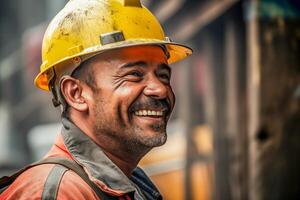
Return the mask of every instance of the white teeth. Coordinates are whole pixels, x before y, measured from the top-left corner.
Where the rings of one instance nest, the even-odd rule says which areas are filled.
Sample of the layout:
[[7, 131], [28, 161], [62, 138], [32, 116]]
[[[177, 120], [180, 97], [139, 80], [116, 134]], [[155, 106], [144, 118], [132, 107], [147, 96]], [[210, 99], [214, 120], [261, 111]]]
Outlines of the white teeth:
[[138, 116], [163, 116], [163, 112], [162, 111], [146, 110], [138, 110], [140, 111], [135, 111], [134, 114]]

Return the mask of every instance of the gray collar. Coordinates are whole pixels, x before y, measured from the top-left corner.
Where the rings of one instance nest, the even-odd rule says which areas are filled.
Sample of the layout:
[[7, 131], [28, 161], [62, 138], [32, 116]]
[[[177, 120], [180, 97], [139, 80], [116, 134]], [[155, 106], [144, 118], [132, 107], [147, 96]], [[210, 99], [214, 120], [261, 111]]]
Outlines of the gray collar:
[[73, 123], [66, 119], [62, 120], [63, 125], [62, 134], [66, 147], [72, 155], [77, 162], [83, 166], [92, 177], [102, 182], [111, 189], [121, 191], [127, 193], [135, 191], [136, 189], [130, 179], [109, 159], [104, 153], [99, 146], [95, 143], [87, 136], [77, 127]]

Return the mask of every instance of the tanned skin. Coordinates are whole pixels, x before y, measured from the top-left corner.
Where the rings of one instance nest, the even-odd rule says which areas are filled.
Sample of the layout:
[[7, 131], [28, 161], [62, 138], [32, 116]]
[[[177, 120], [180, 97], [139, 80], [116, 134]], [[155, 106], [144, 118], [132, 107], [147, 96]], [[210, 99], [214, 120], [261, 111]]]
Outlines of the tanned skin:
[[[87, 67], [91, 67], [94, 77], [94, 87], [71, 77], [65, 77], [61, 82], [61, 91], [66, 101], [70, 107], [69, 111], [71, 120], [77, 126], [98, 145], [111, 160], [122, 170], [125, 175], [130, 176], [132, 171], [137, 165], [141, 158], [154, 147], [159, 146], [165, 143], [167, 138], [166, 130], [167, 122], [173, 109], [175, 102], [175, 97], [170, 84], [171, 70], [167, 63], [167, 59], [163, 50], [160, 46], [138, 46], [119, 49], [100, 54], [92, 59]], [[140, 115], [144, 110], [154, 111], [152, 115]]]

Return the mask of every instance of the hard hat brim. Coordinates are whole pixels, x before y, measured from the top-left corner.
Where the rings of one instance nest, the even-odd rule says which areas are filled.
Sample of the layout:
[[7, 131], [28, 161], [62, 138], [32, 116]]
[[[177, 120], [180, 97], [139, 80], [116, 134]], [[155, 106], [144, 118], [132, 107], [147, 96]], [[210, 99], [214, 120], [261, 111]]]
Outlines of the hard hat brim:
[[[169, 54], [168, 63], [169, 64], [177, 62], [187, 57], [193, 53], [192, 49], [185, 45], [179, 43], [167, 41], [160, 40], [146, 39], [134, 39], [113, 43], [105, 45], [100, 45], [88, 48], [81, 52], [77, 54], [62, 59], [55, 63], [44, 68], [37, 76], [34, 81], [34, 84], [39, 88], [43, 90], [50, 91], [48, 86], [49, 82], [47, 72], [55, 66], [60, 65], [64, 65], [64, 63], [69, 63], [70, 60], [76, 57], [80, 57], [82, 61], [86, 60], [99, 54], [103, 52], [106, 52], [110, 50], [129, 47], [145, 45], [161, 45], [165, 46]], [[73, 70], [76, 68], [75, 66]]]

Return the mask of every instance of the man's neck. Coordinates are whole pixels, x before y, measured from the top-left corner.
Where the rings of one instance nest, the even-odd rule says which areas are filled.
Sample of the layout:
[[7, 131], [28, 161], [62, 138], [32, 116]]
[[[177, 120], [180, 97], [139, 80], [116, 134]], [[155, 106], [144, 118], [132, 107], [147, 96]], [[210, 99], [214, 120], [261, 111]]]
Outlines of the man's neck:
[[79, 128], [101, 148], [102, 150], [113, 163], [120, 168], [123, 173], [128, 177], [130, 177], [132, 172], [136, 167], [141, 159], [146, 153], [150, 151], [150, 148], [143, 148], [145, 149], [131, 147], [131, 150], [126, 144], [125, 146], [123, 141], [117, 141], [110, 137], [104, 134], [100, 134], [98, 133], [96, 137], [96, 135], [92, 130], [90, 125], [88, 122], [84, 123], [81, 123], [81, 120], [76, 118], [72, 118], [73, 123]]
[[[122, 144], [117, 143], [119, 142], [114, 141], [110, 138], [100, 137], [102, 138], [93, 139], [103, 151], [112, 162], [120, 168], [127, 177], [130, 177], [132, 172], [137, 166], [139, 162], [142, 158], [150, 149], [148, 147], [147, 149], [135, 148], [130, 149], [125, 146], [123, 141]], [[99, 142], [97, 141], [101, 141], [101, 143]]]
[[140, 159], [131, 161], [124, 160], [124, 158], [120, 158], [120, 157], [110, 153], [111, 152], [104, 151], [104, 152], [111, 161], [121, 169], [124, 174], [128, 177], [130, 177], [132, 172], [137, 165]]

